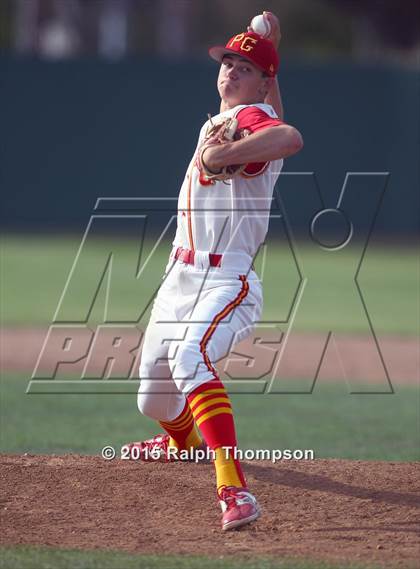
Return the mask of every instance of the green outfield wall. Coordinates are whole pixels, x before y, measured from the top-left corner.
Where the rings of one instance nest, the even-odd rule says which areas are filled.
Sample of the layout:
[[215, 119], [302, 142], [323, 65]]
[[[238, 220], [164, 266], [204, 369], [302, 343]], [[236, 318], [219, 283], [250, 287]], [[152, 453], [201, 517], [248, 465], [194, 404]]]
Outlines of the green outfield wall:
[[[215, 86], [218, 65], [202, 60], [174, 63], [153, 60], [131, 59], [116, 63], [107, 63], [95, 59], [55, 63], [2, 57], [0, 63], [1, 193], [2, 197], [1, 218], [3, 227], [9, 230], [82, 230], [88, 221], [98, 197], [176, 197], [185, 170], [195, 146], [198, 130], [208, 113], [217, 114], [219, 101]], [[415, 72], [386, 68], [356, 66], [344, 61], [327, 64], [295, 62], [282, 63], [279, 75], [286, 113], [286, 121], [296, 126], [304, 136], [305, 146], [301, 154], [286, 161], [284, 172], [306, 173], [315, 172], [325, 208], [335, 207], [347, 172], [364, 173], [389, 172], [386, 182], [372, 185], [373, 177], [359, 177], [354, 189], [348, 188], [345, 207], [362, 212], [371, 192], [376, 194], [370, 207], [379, 207], [374, 229], [377, 233], [408, 237], [418, 230], [419, 218], [419, 77]], [[307, 189], [308, 179], [300, 174], [280, 177], [276, 190], [287, 193], [288, 214], [296, 219], [295, 230], [307, 231], [307, 217], [298, 215], [313, 189]], [[373, 214], [369, 213], [359, 222], [367, 226], [372, 223]]]

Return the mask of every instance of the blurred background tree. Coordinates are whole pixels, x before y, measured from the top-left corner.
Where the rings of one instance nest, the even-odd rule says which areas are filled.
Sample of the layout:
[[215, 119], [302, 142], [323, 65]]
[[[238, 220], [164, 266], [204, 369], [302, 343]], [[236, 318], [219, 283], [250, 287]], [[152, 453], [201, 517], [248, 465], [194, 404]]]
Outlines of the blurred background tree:
[[254, 15], [270, 9], [280, 17], [283, 33], [282, 52], [297, 57], [323, 58], [344, 57], [366, 61], [386, 61], [411, 66], [418, 64], [420, 57], [420, 2], [416, 0], [295, 0], [239, 0], [227, 2], [223, 0], [100, 0], [0, 0], [0, 45], [3, 50], [19, 54], [58, 59], [70, 57], [98, 55], [113, 60], [129, 55], [155, 55], [165, 58], [199, 57], [205, 54], [207, 47], [213, 43], [223, 42], [237, 31], [243, 30]]

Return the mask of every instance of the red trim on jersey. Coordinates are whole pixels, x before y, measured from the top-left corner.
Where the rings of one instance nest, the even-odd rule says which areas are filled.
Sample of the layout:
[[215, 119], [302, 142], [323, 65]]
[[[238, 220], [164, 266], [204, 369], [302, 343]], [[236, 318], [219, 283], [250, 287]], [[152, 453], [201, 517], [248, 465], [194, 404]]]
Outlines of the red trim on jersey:
[[253, 106], [249, 106], [240, 110], [236, 116], [239, 128], [245, 128], [249, 130], [253, 133], [266, 128], [279, 125], [284, 124], [280, 119], [271, 117], [264, 111], [258, 107]]
[[[239, 128], [246, 128], [252, 133], [254, 133], [267, 128], [284, 124], [280, 119], [271, 117], [264, 111], [258, 107], [250, 106], [240, 110], [236, 117], [238, 120], [238, 124]], [[261, 163], [249, 163], [242, 174], [245, 177], [253, 177], [262, 174], [267, 167], [269, 163], [259, 162]]]
[[246, 168], [241, 174], [242, 177], [246, 178], [250, 178], [255, 177], [262, 174], [267, 168], [269, 164], [269, 162], [265, 162], [267, 163], [252, 163], [248, 164]]

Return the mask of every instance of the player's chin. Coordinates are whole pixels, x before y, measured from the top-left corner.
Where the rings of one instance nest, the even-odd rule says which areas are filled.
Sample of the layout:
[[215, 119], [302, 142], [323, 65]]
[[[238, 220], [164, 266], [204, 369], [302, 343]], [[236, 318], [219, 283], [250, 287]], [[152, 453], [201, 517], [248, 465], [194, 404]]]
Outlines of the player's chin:
[[240, 99], [238, 96], [238, 92], [229, 90], [225, 89], [227, 90], [222, 90], [220, 91], [220, 95], [223, 101], [228, 104], [231, 108], [236, 105], [240, 104]]

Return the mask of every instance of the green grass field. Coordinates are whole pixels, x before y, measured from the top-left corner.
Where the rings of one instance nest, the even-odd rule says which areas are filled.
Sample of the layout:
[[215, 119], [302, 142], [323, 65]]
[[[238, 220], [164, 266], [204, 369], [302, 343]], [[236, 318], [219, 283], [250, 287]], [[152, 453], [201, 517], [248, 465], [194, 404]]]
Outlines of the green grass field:
[[[3, 325], [51, 324], [81, 242], [81, 237], [40, 236], [28, 237], [5, 236], [2, 240], [2, 307], [1, 318]], [[168, 242], [162, 243], [151, 258], [146, 271], [136, 279], [140, 243], [126, 239], [88, 239], [79, 257], [58, 317], [62, 321], [84, 321], [103, 273], [109, 253], [114, 252], [109, 290], [108, 319], [135, 322], [159, 283], [167, 262], [170, 246]], [[367, 321], [354, 281], [360, 255], [359, 249], [346, 248], [332, 253], [297, 245], [296, 252], [306, 284], [295, 323], [296, 329], [307, 331], [368, 332]], [[358, 279], [364, 300], [375, 331], [381, 333], [414, 334], [419, 332], [419, 260], [416, 248], [372, 247], [368, 248]], [[285, 246], [271, 244], [267, 249], [264, 276], [264, 307], [263, 320], [286, 321], [299, 283], [299, 276], [290, 250]], [[102, 286], [89, 320], [102, 320], [106, 286]], [[153, 243], [147, 242], [145, 246], [143, 259], [151, 251]], [[262, 276], [262, 254], [256, 266]]]
[[[419, 396], [417, 387], [398, 387], [395, 394], [350, 394], [344, 382], [334, 384], [319, 382], [312, 394], [232, 395], [240, 448], [313, 449], [316, 457], [398, 461], [419, 460], [418, 440]], [[126, 442], [149, 437], [156, 433], [156, 423], [138, 414], [135, 394], [91, 395], [25, 394], [32, 369], [27, 375], [3, 372], [1, 379], [1, 451], [8, 453], [65, 453], [98, 454], [106, 444], [118, 448]], [[46, 326], [52, 322], [80, 243], [80, 237], [7, 237], [2, 239], [1, 260], [2, 283], [1, 296], [1, 320], [3, 326]], [[139, 246], [134, 241], [122, 240], [92, 240], [83, 250], [59, 314], [61, 320], [84, 320], [99, 282], [109, 253], [114, 253], [109, 292], [108, 318], [119, 320], [134, 320], [158, 284], [167, 260], [169, 247], [167, 243], [154, 255], [145, 275], [135, 279]], [[414, 249], [369, 247], [358, 281], [374, 328], [377, 333], [412, 335], [419, 331], [418, 256]], [[117, 569], [170, 567], [176, 569], [230, 569], [338, 569], [338, 566], [322, 563], [282, 560], [233, 561], [225, 559], [131, 555], [119, 552], [57, 550], [52, 548], [6, 547], [0, 549], [0, 569]], [[344, 250], [334, 259], [302, 249], [298, 253], [307, 279], [305, 305], [296, 320], [296, 328], [303, 331], [366, 332], [366, 320], [354, 287], [354, 275], [358, 260], [352, 250]], [[269, 249], [264, 278], [265, 303], [263, 319], [286, 321], [299, 280], [291, 254], [284, 246]], [[102, 321], [106, 287], [102, 285], [88, 322]]]
[[[382, 460], [418, 460], [418, 393], [415, 387], [398, 389], [395, 394], [349, 394], [346, 386], [320, 383], [312, 394], [232, 395], [239, 440], [241, 448], [313, 449], [316, 457]], [[111, 445], [118, 449], [126, 442], [143, 439], [156, 434], [156, 423], [138, 414], [135, 395], [53, 395], [25, 394], [28, 378], [5, 373], [2, 379], [2, 409], [1, 426], [2, 452], [21, 453], [65, 453], [99, 454], [104, 445]]]
[[[357, 569], [362, 566], [350, 564], [337, 566], [333, 564], [300, 561], [284, 559], [280, 560], [264, 559], [260, 558], [256, 561], [236, 561], [222, 556], [214, 559], [192, 556], [158, 556], [134, 555], [118, 552], [66, 550], [59, 550], [51, 548], [21, 547], [0, 548], [0, 569], [155, 569], [166, 567], [173, 569], [347, 569]], [[373, 565], [366, 568], [366, 564], [363, 569], [375, 569]]]
[[[416, 425], [418, 397], [415, 387], [400, 387], [395, 394], [377, 394], [351, 395], [343, 382], [333, 386], [318, 382], [312, 394], [233, 395], [241, 447], [258, 448], [263, 444], [269, 448], [312, 448], [317, 456], [367, 459], [410, 460], [418, 458]], [[8, 452], [65, 452], [98, 453], [105, 444], [119, 446], [125, 442], [154, 434], [154, 423], [138, 414], [135, 395], [63, 395], [25, 395], [31, 369], [27, 376], [4, 373], [2, 379], [2, 449]], [[80, 237], [5, 237], [2, 241], [2, 325], [46, 325], [51, 322], [80, 243]], [[165, 266], [169, 248], [167, 242], [152, 256], [148, 271], [138, 279], [134, 279], [139, 253], [138, 243], [128, 240], [94, 239], [86, 244], [81, 254], [61, 312], [63, 316], [82, 317], [87, 304], [84, 299], [89, 298], [97, 287], [110, 251], [115, 252], [109, 296], [112, 314], [131, 319], [139, 310], [140, 301], [156, 287]], [[415, 249], [376, 247], [368, 249], [359, 280], [375, 330], [385, 333], [415, 334], [418, 324], [418, 256]], [[341, 292], [349, 289], [349, 280], [357, 265], [357, 256], [349, 249], [336, 258], [337, 267], [331, 267], [329, 257], [297, 247], [310, 282], [317, 279], [325, 285], [325, 290], [313, 288], [298, 324], [304, 330], [337, 329], [356, 332], [359, 325], [352, 302], [341, 302], [339, 314], [321, 304], [324, 300], [337, 298]], [[288, 309], [284, 298], [293, 294], [298, 282], [291, 254], [283, 247], [269, 247], [264, 280], [266, 318], [282, 313], [285, 320]], [[102, 286], [90, 319], [100, 319], [105, 286]], [[153, 249], [151, 242], [145, 244], [145, 256]], [[390, 415], [399, 420], [389, 421]]]

